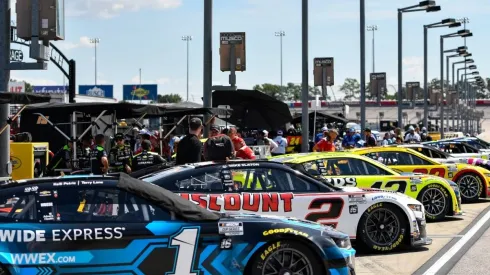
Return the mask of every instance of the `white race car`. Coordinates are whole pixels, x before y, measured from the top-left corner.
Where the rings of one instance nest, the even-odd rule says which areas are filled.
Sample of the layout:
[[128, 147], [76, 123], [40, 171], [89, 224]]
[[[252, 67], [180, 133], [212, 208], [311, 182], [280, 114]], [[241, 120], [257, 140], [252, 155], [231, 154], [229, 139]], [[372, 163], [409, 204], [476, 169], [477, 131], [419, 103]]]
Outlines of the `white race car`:
[[482, 152], [472, 153], [454, 153], [450, 150], [451, 153], [446, 152], [449, 150], [445, 150], [444, 151], [440, 149], [436, 146], [431, 146], [424, 144], [402, 144], [404, 145], [397, 145], [401, 147], [406, 147], [414, 150], [426, 156], [442, 163], [469, 163], [468, 160], [471, 159], [484, 159], [488, 160], [489, 158], [490, 152], [486, 153]]
[[431, 239], [427, 238], [424, 206], [418, 201], [400, 193], [376, 189], [362, 189], [351, 187], [343, 189], [328, 185], [279, 163], [264, 161], [232, 161], [225, 163], [207, 162], [174, 167], [145, 176], [140, 179], [156, 184], [177, 193], [203, 207], [216, 211], [254, 213], [291, 217], [307, 220], [335, 227], [368, 248], [374, 251], [392, 251], [404, 245], [417, 246], [431, 244]]
[[456, 140], [444, 140], [442, 141], [426, 142], [422, 144], [437, 148], [442, 151], [451, 155], [452, 157], [464, 160], [471, 158], [490, 159], [490, 150], [481, 148], [481, 149], [475, 147], [464, 141]]

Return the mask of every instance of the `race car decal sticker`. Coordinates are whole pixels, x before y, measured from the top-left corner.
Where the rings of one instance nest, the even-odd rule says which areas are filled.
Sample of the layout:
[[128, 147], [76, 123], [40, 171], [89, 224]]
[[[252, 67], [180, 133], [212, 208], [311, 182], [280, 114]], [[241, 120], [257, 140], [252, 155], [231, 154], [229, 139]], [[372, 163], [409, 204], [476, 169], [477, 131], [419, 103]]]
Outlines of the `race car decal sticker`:
[[349, 203], [352, 204], [365, 204], [367, 202], [366, 198], [364, 194], [360, 195], [349, 195]]
[[242, 235], [244, 234], [243, 227], [243, 223], [241, 222], [221, 222], [218, 224], [219, 234], [223, 234], [226, 236], [237, 236]]
[[[396, 192], [405, 193], [405, 192], [407, 188], [407, 182], [405, 181], [390, 181], [384, 184], [384, 186], [383, 187], [383, 182], [379, 181], [380, 182], [375, 182], [371, 187], [371, 188], [382, 189], [390, 189], [396, 191]], [[396, 190], [392, 187], [396, 185], [398, 185], [398, 189]]]
[[436, 168], [433, 168], [429, 171], [428, 169], [422, 168], [418, 168], [413, 170], [414, 173], [418, 173], [429, 174], [441, 177], [445, 177], [446, 170], [444, 168], [438, 167], [434, 167]]
[[35, 192], [37, 191], [39, 187], [37, 186], [29, 186], [31, 187], [26, 187], [24, 191], [25, 192]]
[[344, 186], [353, 187], [357, 186], [357, 182], [356, 178], [336, 178], [338, 177], [333, 178], [329, 177], [331, 178], [325, 178], [325, 179], [327, 182], [336, 186]]
[[192, 201], [204, 208], [207, 208], [214, 211], [239, 211], [244, 210], [254, 212], [292, 212], [292, 201], [294, 197], [293, 193], [258, 193], [250, 194], [252, 193], [234, 194], [195, 194], [181, 193], [180, 196], [184, 198]]
[[[33, 241], [38, 242], [43, 242], [47, 241], [46, 235], [52, 236], [48, 241], [69, 241], [92, 240], [99, 240], [120, 239], [123, 237], [124, 227], [108, 227], [106, 228], [98, 228], [54, 229], [47, 233], [46, 230], [8, 230], [0, 229], [0, 242], [29, 242]], [[53, 218], [51, 213], [50, 218]], [[45, 217], [46, 220], [49, 217]]]
[[[255, 245], [246, 243], [233, 243], [233, 249], [220, 250], [218, 245], [215, 244], [207, 246], [200, 254], [199, 269], [203, 271], [199, 274], [242, 274], [244, 268], [254, 253], [265, 244], [265, 242], [261, 242]], [[231, 262], [223, 260], [231, 257], [235, 259]]]
[[411, 191], [414, 192], [418, 191], [417, 190], [417, 186], [416, 185], [412, 185], [411, 187]]
[[273, 229], [267, 230], [263, 232], [263, 236], [267, 236], [275, 234], [290, 234], [299, 235], [304, 237], [308, 237], [309, 236], [307, 233], [296, 230], [292, 228], [282, 228], [280, 229]]
[[358, 214], [358, 206], [356, 205], [350, 205], [349, 208], [349, 213], [352, 214]]
[[[318, 198], [312, 201], [307, 209], [313, 212], [306, 215], [305, 219], [308, 220], [331, 226], [335, 228], [339, 222], [329, 222], [329, 220], [335, 220], [339, 218], [342, 212], [344, 204], [344, 200], [340, 197], [326, 197], [322, 198]], [[321, 210], [326, 209], [323, 211], [314, 211], [317, 210]]]
[[232, 247], [232, 239], [230, 238], [223, 238], [222, 240], [221, 238], [220, 244], [220, 248], [223, 249], [231, 249]]

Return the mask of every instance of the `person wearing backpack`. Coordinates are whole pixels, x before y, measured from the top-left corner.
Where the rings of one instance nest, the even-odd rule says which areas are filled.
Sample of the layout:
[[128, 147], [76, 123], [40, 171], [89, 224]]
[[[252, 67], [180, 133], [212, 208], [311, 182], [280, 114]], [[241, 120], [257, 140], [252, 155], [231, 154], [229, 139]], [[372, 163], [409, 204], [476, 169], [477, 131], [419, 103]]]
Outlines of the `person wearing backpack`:
[[204, 159], [207, 161], [225, 161], [234, 158], [235, 150], [233, 144], [231, 140], [228, 136], [224, 134], [220, 134], [219, 129], [216, 125], [210, 125], [210, 135], [204, 144]]

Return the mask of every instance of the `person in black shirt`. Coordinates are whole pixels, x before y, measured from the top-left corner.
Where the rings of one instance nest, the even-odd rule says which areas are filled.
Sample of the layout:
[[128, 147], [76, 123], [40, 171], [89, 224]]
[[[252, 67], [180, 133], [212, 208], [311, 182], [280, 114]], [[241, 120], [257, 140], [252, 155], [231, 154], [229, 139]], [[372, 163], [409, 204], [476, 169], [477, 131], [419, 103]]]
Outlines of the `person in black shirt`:
[[179, 141], [177, 151], [176, 160], [176, 164], [179, 165], [189, 163], [195, 163], [201, 161], [202, 153], [202, 144], [198, 137], [200, 136], [203, 126], [202, 121], [198, 118], [192, 118], [189, 124], [189, 134], [187, 135]]
[[91, 134], [87, 134], [83, 136], [83, 137], [80, 145], [76, 144], [78, 145], [76, 157], [78, 161], [78, 170], [87, 170], [91, 168], [90, 156], [92, 148], [92, 142], [93, 138]]
[[160, 164], [165, 163], [165, 160], [158, 154], [150, 151], [152, 146], [151, 147], [151, 142], [148, 140], [144, 140], [141, 145], [142, 151], [141, 153], [134, 155], [132, 160], [133, 170], [134, 172], [151, 166]]
[[125, 145], [124, 135], [121, 133], [117, 133], [115, 136], [115, 145], [111, 148], [110, 153], [110, 166], [112, 172], [120, 172], [131, 173], [132, 159], [132, 152], [129, 145]]
[[97, 134], [99, 135], [96, 135], [95, 140], [96, 145], [94, 149], [92, 149], [91, 154], [91, 170], [92, 174], [97, 175], [101, 175], [107, 173], [109, 168], [109, 163], [108, 159], [107, 154], [104, 147], [105, 145], [105, 136], [101, 134]]
[[46, 168], [46, 172], [48, 176], [55, 176], [59, 174], [59, 173], [54, 170], [57, 169], [71, 169], [72, 149], [73, 143], [70, 141], [60, 149], [52, 158]]

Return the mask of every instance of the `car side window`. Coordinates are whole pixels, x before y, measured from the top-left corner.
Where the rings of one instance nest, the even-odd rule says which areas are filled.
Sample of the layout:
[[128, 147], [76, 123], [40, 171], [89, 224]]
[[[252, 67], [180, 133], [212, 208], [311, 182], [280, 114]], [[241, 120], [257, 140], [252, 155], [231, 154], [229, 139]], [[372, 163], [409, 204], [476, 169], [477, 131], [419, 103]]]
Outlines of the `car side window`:
[[438, 150], [436, 149], [430, 149], [432, 150], [426, 149], [429, 150], [431, 155], [427, 155], [428, 157], [435, 158], [439, 158], [443, 159], [446, 158], [444, 154], [442, 152], [438, 152]]
[[409, 154], [405, 152], [383, 151], [384, 152], [370, 153], [365, 156], [367, 156], [385, 165], [412, 165], [412, 162]]
[[221, 177], [219, 172], [215, 171], [210, 171], [181, 180], [176, 180], [176, 185], [179, 191], [184, 190], [188, 192], [195, 191], [203, 192], [201, 191], [223, 191], [223, 185]]
[[45, 191], [46, 196], [39, 196], [41, 210], [44, 205], [46, 209], [44, 213], [52, 213], [52, 215], [43, 215], [41, 222], [86, 222], [97, 223], [116, 222], [133, 223], [148, 222], [155, 219], [160, 220], [164, 219], [168, 220], [172, 218], [169, 212], [161, 208], [150, 205], [142, 199], [124, 191], [116, 188], [61, 188], [57, 190]]
[[303, 192], [316, 192], [320, 191], [320, 187], [317, 185], [307, 181], [308, 180], [303, 179], [299, 176], [295, 174], [285, 172], [285, 173], [290, 179], [291, 180], [293, 189], [288, 191]]
[[231, 169], [232, 179], [234, 186], [235, 190], [252, 191], [282, 191], [282, 186], [285, 185], [290, 184], [290, 182], [282, 182], [284, 183], [273, 182], [269, 176], [272, 172], [268, 169], [262, 168], [241, 168], [237, 169]]
[[415, 155], [410, 155], [411, 159], [412, 159], [413, 165], [429, 165], [431, 164], [427, 161]]
[[18, 188], [14, 188], [11, 190], [2, 190], [0, 197], [0, 221], [13, 222], [32, 222], [36, 221], [37, 217], [37, 208], [35, 194], [34, 192], [37, 190], [37, 186], [27, 186], [29, 187]]

